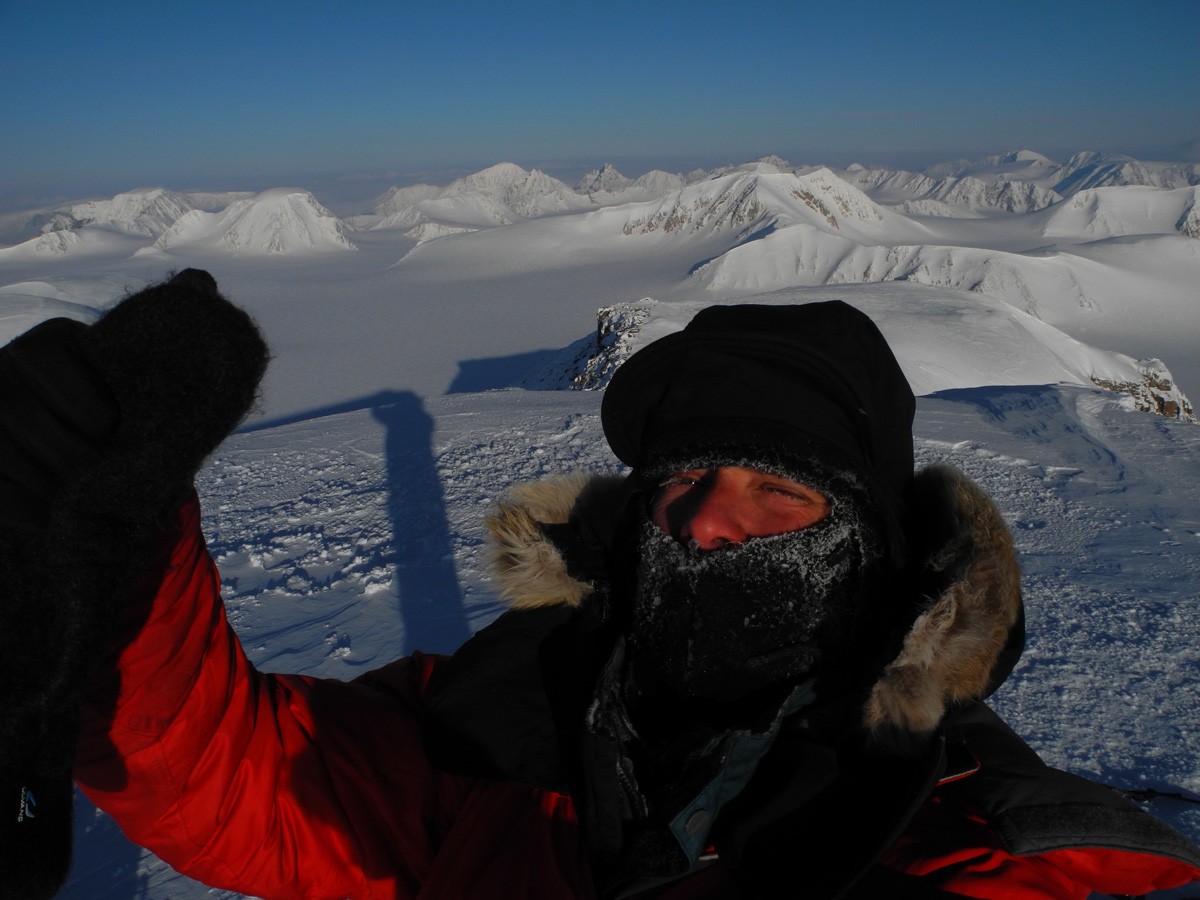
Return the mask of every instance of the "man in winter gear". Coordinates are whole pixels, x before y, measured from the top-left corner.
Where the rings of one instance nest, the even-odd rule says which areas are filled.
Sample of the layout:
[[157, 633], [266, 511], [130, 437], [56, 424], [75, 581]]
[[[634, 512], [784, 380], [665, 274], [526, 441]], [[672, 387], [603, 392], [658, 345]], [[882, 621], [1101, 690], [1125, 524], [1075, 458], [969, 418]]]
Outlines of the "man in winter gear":
[[882, 338], [867, 318], [844, 304], [707, 310], [683, 331], [635, 353], [610, 384], [603, 411], [606, 436], [633, 473], [622, 479], [567, 477], [517, 488], [491, 521], [503, 593], [513, 608], [447, 659], [415, 654], [349, 683], [256, 672], [224, 619], [215, 569], [204, 548], [194, 494], [170, 515], [116, 624], [114, 640], [85, 697], [75, 775], [80, 787], [131, 836], [180, 870], [209, 884], [267, 898], [549, 897], [945, 897], [1082, 897], [1092, 890], [1135, 894], [1200, 878], [1200, 851], [1171, 829], [1105, 789], [1047, 767], [979, 701], [1001, 682], [1020, 652], [1022, 621], [1016, 562], [1004, 523], [979, 488], [944, 466], [912, 476], [911, 393]]
[[[913, 474], [911, 424], [915, 401], [894, 356], [868, 318], [842, 303], [807, 306], [798, 318], [796, 307], [715, 307], [700, 313], [683, 332], [664, 338], [617, 372], [606, 394], [603, 416], [612, 447], [653, 495], [651, 522], [642, 521], [632, 638], [643, 659], [654, 658], [657, 668], [687, 666], [689, 681], [707, 680], [710, 700], [800, 678], [821, 656], [826, 667], [853, 646], [859, 670], [870, 621], [890, 611], [885, 578], [903, 553], [900, 517]], [[761, 497], [781, 500], [754, 508], [768, 516], [767, 526], [749, 530], [718, 515], [736, 510], [738, 499]], [[722, 483], [738, 476], [752, 480], [738, 495], [721, 494]], [[822, 514], [812, 522], [803, 514], [816, 503]]]

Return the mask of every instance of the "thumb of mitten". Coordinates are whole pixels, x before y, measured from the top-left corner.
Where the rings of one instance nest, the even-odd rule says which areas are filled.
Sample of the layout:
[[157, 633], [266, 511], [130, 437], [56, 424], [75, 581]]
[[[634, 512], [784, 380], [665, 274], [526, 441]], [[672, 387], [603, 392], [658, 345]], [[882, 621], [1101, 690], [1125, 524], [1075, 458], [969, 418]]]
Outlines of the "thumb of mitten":
[[151, 286], [119, 303], [88, 331], [84, 348], [115, 399], [121, 416], [110, 454], [87, 492], [99, 511], [128, 521], [160, 516], [182, 500], [202, 462], [250, 411], [268, 362], [268, 349], [250, 316], [221, 296], [211, 274], [190, 268], [163, 283]]

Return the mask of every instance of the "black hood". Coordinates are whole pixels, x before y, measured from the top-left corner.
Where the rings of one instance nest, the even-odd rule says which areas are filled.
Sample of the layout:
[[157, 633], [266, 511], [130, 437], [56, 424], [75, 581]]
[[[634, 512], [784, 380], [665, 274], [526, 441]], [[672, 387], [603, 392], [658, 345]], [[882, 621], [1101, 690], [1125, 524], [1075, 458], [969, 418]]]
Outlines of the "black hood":
[[836, 470], [861, 472], [897, 535], [914, 469], [912, 430], [915, 402], [911, 389], [883, 335], [866, 315], [839, 300], [794, 306], [739, 305], [710, 307], [697, 314], [683, 331], [664, 337], [633, 354], [615, 373], [602, 400], [602, 425], [614, 455], [637, 471], [660, 456], [689, 453], [715, 446], [783, 447], [792, 457], [813, 459]]

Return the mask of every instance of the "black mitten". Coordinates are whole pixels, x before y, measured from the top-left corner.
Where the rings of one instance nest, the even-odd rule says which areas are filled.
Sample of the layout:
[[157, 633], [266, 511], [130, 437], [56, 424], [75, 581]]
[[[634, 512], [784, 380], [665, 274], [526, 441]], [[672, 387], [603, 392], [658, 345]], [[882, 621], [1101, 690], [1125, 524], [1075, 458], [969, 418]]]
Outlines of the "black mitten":
[[0, 349], [0, 608], [14, 639], [0, 658], [0, 696], [6, 698], [0, 721], [0, 881], [6, 897], [43, 900], [59, 889], [69, 867], [73, 792], [71, 775], [79, 726], [79, 703], [87, 684], [115, 637], [114, 630], [162, 536], [162, 522], [186, 496], [202, 460], [234, 429], [250, 409], [267, 362], [267, 349], [251, 319], [221, 296], [210, 274], [188, 269], [168, 281], [126, 298], [91, 328], [60, 319], [44, 323]]
[[66, 478], [94, 463], [117, 429], [116, 403], [81, 348], [88, 326], [64, 318], [43, 323], [0, 349], [0, 587], [3, 592], [2, 614], [16, 637], [0, 660], [0, 694], [6, 701], [0, 720], [0, 802], [4, 813], [0, 830], [0, 883], [16, 897], [48, 897], [56, 890], [69, 863], [72, 807], [71, 753], [79, 716], [64, 713], [64, 688], [58, 647], [71, 624], [67, 621], [72, 601], [58, 602], [39, 590], [46, 582], [48, 520]]
[[58, 317], [44, 322], [0, 349], [0, 527], [45, 529], [51, 504], [61, 490], [63, 479], [83, 466], [104, 448], [117, 427], [117, 406], [98, 371], [90, 364], [81, 347], [90, 329], [80, 322]]
[[152, 286], [122, 301], [91, 328], [83, 347], [119, 404], [120, 422], [109, 457], [70, 501], [96, 503], [96, 511], [127, 521], [142, 522], [160, 516], [183, 500], [202, 462], [246, 416], [253, 403], [268, 360], [267, 348], [251, 318], [220, 295], [215, 280], [206, 271], [187, 269], [163, 284]]

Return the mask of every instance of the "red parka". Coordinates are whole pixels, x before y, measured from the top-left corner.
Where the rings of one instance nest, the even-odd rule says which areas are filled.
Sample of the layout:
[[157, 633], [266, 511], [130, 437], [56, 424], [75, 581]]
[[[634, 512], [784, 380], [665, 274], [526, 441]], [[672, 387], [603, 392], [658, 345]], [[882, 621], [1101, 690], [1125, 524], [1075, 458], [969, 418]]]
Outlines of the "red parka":
[[[113, 816], [130, 839], [150, 849], [179, 871], [210, 885], [273, 900], [399, 900], [403, 898], [589, 898], [597, 896], [589, 853], [570, 795], [501, 779], [446, 774], [430, 762], [423, 741], [428, 711], [422, 696], [442, 659], [417, 653], [349, 683], [259, 672], [249, 663], [223, 613], [217, 572], [201, 535], [199, 505], [194, 497], [180, 509], [126, 622], [126, 642], [90, 693], [77, 760], [76, 781], [95, 804]], [[901, 836], [869, 865], [868, 877], [896, 878], [891, 896], [934, 896], [938, 890], [982, 898], [1082, 898], [1092, 891], [1134, 894], [1200, 879], [1200, 852], [1161, 824], [1122, 830], [1118, 839], [1076, 833], [1049, 841], [1026, 813], [1049, 788], [1064, 805], [1079, 802], [1026, 748], [1016, 753], [982, 707], [949, 738], [969, 765], [943, 768], [940, 788], [918, 800]], [[720, 861], [646, 896], [742, 897], [736, 878]], [[805, 872], [796, 869], [796, 896], [804, 896]], [[1131, 806], [1120, 815], [1150, 818]]]

